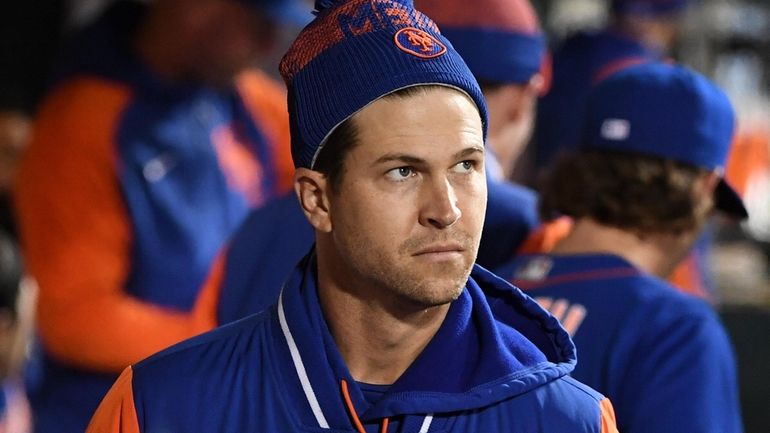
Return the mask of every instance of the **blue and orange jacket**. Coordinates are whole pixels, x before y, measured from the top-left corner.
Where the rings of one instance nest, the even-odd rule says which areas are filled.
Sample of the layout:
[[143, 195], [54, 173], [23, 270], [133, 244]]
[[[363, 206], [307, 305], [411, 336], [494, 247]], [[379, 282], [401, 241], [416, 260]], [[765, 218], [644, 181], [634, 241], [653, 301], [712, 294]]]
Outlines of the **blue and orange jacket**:
[[[228, 244], [221, 284], [217, 315], [219, 323], [227, 323], [260, 311], [271, 305], [277, 300], [280, 288], [296, 264], [310, 248], [314, 241], [314, 232], [300, 208], [295, 195], [292, 193], [253, 211]], [[507, 182], [489, 181], [488, 186], [488, 202], [480, 247], [477, 260], [482, 266], [490, 267], [499, 265], [509, 260], [526, 238], [538, 225], [535, 193], [527, 188]]]
[[477, 265], [461, 296], [453, 302], [441, 327], [420, 355], [395, 383], [380, 389], [377, 396], [365, 392], [369, 385], [357, 383], [351, 376], [325, 323], [317, 296], [315, 259], [312, 255], [301, 262], [283, 288], [277, 303], [267, 310], [182, 343], [126, 369], [102, 403], [89, 426], [88, 433], [184, 432], [188, 433], [233, 432], [505, 432], [552, 433], [616, 432], [611, 404], [599, 394], [567, 376], [575, 364], [575, 349], [570, 339], [557, 321], [527, 296]]
[[521, 256], [500, 268], [498, 274], [519, 286], [553, 314], [572, 335], [581, 359], [571, 376], [609, 396], [615, 407], [619, 431], [627, 433], [740, 433], [742, 429], [737, 388], [734, 354], [724, 328], [709, 304], [702, 300], [679, 291], [664, 281], [642, 272], [618, 256], [601, 254], [535, 255]]
[[123, 368], [155, 352], [215, 326], [216, 290], [203, 290], [207, 278], [216, 276], [215, 256], [249, 211], [289, 189], [293, 167], [289, 156], [288, 125], [284, 93], [272, 80], [255, 71], [242, 73], [233, 89], [219, 91], [199, 86], [170, 84], [154, 76], [131, 54], [128, 41], [143, 12], [143, 6], [120, 3], [84, 34], [73, 59], [81, 59], [75, 68], [71, 65], [43, 104], [31, 144], [21, 165], [15, 196], [28, 268], [40, 284], [38, 323], [41, 346], [29, 369], [30, 398], [35, 414], [36, 432], [82, 432], [103, 395]]

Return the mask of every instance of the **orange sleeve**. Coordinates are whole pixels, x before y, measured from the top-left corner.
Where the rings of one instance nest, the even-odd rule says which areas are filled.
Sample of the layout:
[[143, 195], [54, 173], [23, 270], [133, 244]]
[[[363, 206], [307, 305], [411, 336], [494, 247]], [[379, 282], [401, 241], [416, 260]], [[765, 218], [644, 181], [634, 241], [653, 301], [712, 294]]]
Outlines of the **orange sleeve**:
[[286, 193], [292, 189], [294, 168], [291, 152], [291, 144], [286, 92], [283, 86], [259, 70], [253, 70], [240, 74], [236, 83], [243, 96], [247, 107], [267, 136], [272, 149], [273, 159], [272, 163], [277, 175], [277, 187], [279, 193]]
[[543, 223], [529, 235], [518, 249], [517, 254], [532, 254], [547, 253], [554, 249], [557, 243], [566, 237], [572, 229], [573, 225], [573, 220], [568, 217], [561, 217], [554, 220]]
[[203, 295], [191, 313], [167, 309], [143, 302], [125, 293], [124, 286], [130, 268], [131, 228], [115, 172], [116, 162], [114, 136], [118, 120], [130, 97], [128, 90], [111, 85], [84, 80], [70, 83], [54, 92], [44, 104], [36, 123], [32, 141], [23, 159], [14, 193], [25, 256], [30, 272], [39, 282], [37, 325], [46, 348], [60, 359], [87, 369], [116, 372], [174, 343], [215, 327], [215, 306]]
[[697, 257], [697, 251], [692, 251], [687, 257], [678, 264], [668, 279], [670, 283], [682, 292], [704, 299], [708, 299], [711, 297], [701, 277]]
[[140, 433], [137, 416], [133, 397], [132, 382], [132, 370], [129, 366], [123, 372], [102, 401], [91, 420], [87, 428], [86, 433]]
[[605, 398], [600, 403], [601, 429], [601, 433], [619, 433], [616, 424], [616, 420], [613, 406], [609, 399]]

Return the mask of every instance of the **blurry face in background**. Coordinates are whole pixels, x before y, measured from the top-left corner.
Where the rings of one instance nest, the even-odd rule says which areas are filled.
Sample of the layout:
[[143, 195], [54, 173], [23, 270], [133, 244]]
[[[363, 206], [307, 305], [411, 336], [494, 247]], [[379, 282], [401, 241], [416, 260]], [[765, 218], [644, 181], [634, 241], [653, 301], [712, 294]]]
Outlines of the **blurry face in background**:
[[201, 27], [197, 34], [196, 52], [191, 57], [191, 68], [195, 78], [215, 86], [227, 86], [234, 76], [243, 69], [256, 64], [260, 57], [269, 53], [274, 43], [276, 29], [274, 23], [255, 8], [237, 0], [194, 0], [207, 2], [206, 8], [200, 8], [197, 18]]
[[666, 14], [656, 14], [650, 15], [636, 14], [618, 15], [615, 25], [621, 32], [631, 35], [634, 38], [639, 40], [644, 46], [653, 51], [666, 55], [670, 55], [678, 43], [683, 29], [685, 15], [685, 11], [679, 11]]
[[684, 12], [680, 12], [661, 17], [653, 26], [653, 32], [659, 46], [663, 48], [664, 52], [668, 54], [672, 54], [672, 52], [678, 43], [683, 31], [684, 19]]
[[535, 74], [526, 84], [505, 84], [489, 89], [484, 89], [484, 96], [487, 102], [489, 117], [489, 127], [488, 146], [496, 157], [506, 179], [511, 179], [517, 161], [528, 145], [534, 128], [535, 122], [537, 101], [545, 84], [543, 77], [539, 74]]

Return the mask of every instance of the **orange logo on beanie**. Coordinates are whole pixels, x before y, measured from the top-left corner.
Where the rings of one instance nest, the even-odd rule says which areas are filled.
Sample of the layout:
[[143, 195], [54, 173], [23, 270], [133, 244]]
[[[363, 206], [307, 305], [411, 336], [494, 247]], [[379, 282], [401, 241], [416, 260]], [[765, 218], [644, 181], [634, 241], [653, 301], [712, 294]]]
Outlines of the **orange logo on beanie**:
[[396, 44], [402, 51], [421, 58], [434, 58], [442, 55], [446, 53], [446, 46], [439, 41], [435, 37], [424, 31], [413, 27], [408, 27], [400, 30], [395, 34], [394, 39]]

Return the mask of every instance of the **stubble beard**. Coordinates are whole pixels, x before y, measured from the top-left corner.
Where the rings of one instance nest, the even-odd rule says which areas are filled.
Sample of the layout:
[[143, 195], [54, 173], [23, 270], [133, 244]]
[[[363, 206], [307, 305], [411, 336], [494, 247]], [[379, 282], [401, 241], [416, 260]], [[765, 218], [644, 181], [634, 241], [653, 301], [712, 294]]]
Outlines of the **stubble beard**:
[[[476, 256], [478, 244], [469, 234], [459, 233], [437, 237], [408, 239], [397, 248], [395, 257], [390, 257], [384, 251], [377, 249], [366, 251], [360, 247], [364, 245], [373, 245], [368, 240], [357, 236], [346, 248], [350, 265], [361, 277], [379, 290], [392, 295], [399, 304], [410, 305], [416, 309], [425, 309], [447, 304], [457, 299], [463, 291], [471, 272]], [[462, 260], [434, 262], [425, 262], [413, 257], [413, 253], [423, 246], [450, 240], [459, 243], [464, 248]]]

